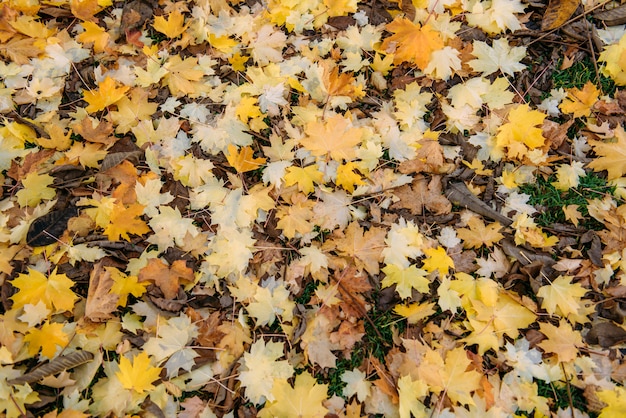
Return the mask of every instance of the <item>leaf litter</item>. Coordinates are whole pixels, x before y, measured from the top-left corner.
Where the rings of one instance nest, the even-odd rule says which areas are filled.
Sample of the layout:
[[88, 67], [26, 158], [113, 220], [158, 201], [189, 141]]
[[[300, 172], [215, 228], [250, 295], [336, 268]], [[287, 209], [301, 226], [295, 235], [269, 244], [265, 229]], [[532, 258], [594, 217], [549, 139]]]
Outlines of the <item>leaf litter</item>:
[[[0, 168], [4, 185], [0, 209], [0, 266], [2, 289], [0, 324], [0, 412], [8, 416], [312, 416], [622, 416], [624, 412], [625, 285], [624, 136], [625, 34], [619, 8], [596, 2], [552, 1], [547, 5], [509, 0], [457, 2], [218, 0], [184, 2], [87, 0], [49, 2], [17, 0], [2, 3], [0, 14]], [[554, 83], [578, 62], [592, 63], [571, 85]]]

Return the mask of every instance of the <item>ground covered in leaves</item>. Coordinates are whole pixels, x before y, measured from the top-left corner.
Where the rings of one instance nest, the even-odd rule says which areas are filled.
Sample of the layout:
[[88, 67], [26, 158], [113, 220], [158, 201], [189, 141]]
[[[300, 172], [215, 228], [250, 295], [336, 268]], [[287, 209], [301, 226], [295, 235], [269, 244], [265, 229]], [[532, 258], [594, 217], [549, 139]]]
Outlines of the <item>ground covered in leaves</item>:
[[5, 0], [0, 5], [0, 165], [3, 186], [0, 204], [0, 412], [8, 417], [163, 416], [392, 417], [625, 416], [626, 342], [626, 134], [623, 127], [626, 104], [626, 42], [623, 11], [610, 3], [555, 1], [551, 4], [505, 0], [362, 1], [203, 0], [179, 2], [167, 0]]

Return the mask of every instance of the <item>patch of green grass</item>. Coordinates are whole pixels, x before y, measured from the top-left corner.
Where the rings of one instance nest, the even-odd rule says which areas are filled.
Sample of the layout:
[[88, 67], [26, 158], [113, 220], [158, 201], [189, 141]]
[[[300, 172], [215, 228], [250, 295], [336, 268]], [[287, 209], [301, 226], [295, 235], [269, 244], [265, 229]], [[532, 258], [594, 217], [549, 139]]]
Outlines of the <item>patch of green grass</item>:
[[375, 306], [367, 313], [371, 321], [364, 321], [365, 334], [364, 339], [366, 350], [382, 362], [389, 349], [394, 346], [393, 339], [393, 327], [396, 326], [401, 334], [405, 326], [404, 321], [398, 322], [392, 311], [379, 311]]
[[294, 298], [294, 301], [299, 304], [305, 305], [308, 304], [319, 284], [319, 281], [310, 280], [312, 281], [307, 282], [305, 286], [300, 295]]
[[326, 375], [319, 373], [316, 376], [318, 383], [328, 384], [328, 392], [329, 397], [334, 395], [343, 396], [343, 390], [347, 384], [341, 380], [342, 375], [347, 371], [350, 371], [358, 367], [363, 361], [366, 353], [359, 347], [352, 351], [350, 359], [344, 358], [337, 360], [335, 368], [329, 369]]
[[[554, 88], [581, 88], [589, 81], [596, 84], [597, 82], [595, 67], [592, 60], [588, 57], [576, 62], [570, 67], [564, 70], [556, 70], [552, 75], [553, 84]], [[596, 86], [601, 89], [603, 93], [612, 96], [616, 90], [615, 81], [601, 74], [599, 76], [600, 82], [600, 86]], [[556, 67], [560, 67], [562, 59]]]
[[[538, 389], [538, 395], [552, 400], [551, 410], [556, 411], [559, 409], [570, 410], [570, 404], [567, 386], [564, 384], [556, 385], [539, 380], [537, 381]], [[571, 384], [569, 390], [571, 395], [572, 405], [575, 409], [588, 413], [591, 417], [598, 415], [588, 411], [587, 403], [583, 395], [583, 390], [579, 389]]]
[[604, 178], [600, 177], [595, 173], [589, 173], [585, 177], [581, 177], [579, 186], [563, 192], [556, 189], [551, 183], [556, 181], [556, 176], [551, 176], [546, 179], [539, 176], [534, 184], [527, 184], [520, 187], [520, 191], [530, 196], [529, 204], [538, 207], [540, 213], [536, 218], [537, 225], [548, 227], [555, 223], [564, 223], [566, 220], [562, 208], [569, 205], [578, 205], [578, 210], [581, 214], [583, 218], [581, 226], [587, 229], [601, 230], [605, 228], [601, 223], [588, 216], [588, 212], [587, 208], [588, 200], [595, 199], [601, 199], [604, 195], [614, 193], [615, 186], [609, 186]]

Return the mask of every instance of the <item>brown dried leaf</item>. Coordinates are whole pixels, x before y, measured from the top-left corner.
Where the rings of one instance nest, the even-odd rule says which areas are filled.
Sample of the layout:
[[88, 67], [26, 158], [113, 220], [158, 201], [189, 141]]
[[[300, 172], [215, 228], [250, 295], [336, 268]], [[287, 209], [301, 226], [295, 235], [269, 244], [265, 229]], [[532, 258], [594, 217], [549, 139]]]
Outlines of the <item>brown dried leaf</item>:
[[90, 276], [88, 293], [85, 310], [85, 317], [93, 322], [103, 322], [113, 317], [112, 312], [116, 310], [119, 295], [110, 292], [114, 283], [110, 272], [104, 268], [116, 265], [110, 258], [104, 258], [95, 264]]
[[35, 38], [15, 37], [8, 42], [0, 45], [0, 55], [20, 65], [28, 64], [31, 58], [37, 57], [42, 51], [35, 43], [36, 39]]
[[566, 23], [576, 10], [580, 4], [580, 0], [550, 0], [543, 17], [541, 28], [544, 31], [548, 31], [559, 27]]
[[436, 140], [424, 139], [420, 141], [421, 149], [420, 147], [417, 151], [416, 157], [414, 159], [402, 162], [397, 169], [404, 174], [408, 174], [424, 172], [431, 173], [441, 173], [440, 169], [444, 166], [445, 160], [443, 153], [443, 149], [439, 143]]
[[451, 202], [442, 193], [441, 176], [433, 176], [429, 182], [423, 175], [417, 175], [411, 184], [402, 186], [394, 190], [394, 195], [400, 200], [391, 206], [392, 209], [400, 209], [404, 208], [409, 209], [412, 214], [417, 215], [421, 215], [425, 209], [437, 215], [448, 214], [452, 208]]

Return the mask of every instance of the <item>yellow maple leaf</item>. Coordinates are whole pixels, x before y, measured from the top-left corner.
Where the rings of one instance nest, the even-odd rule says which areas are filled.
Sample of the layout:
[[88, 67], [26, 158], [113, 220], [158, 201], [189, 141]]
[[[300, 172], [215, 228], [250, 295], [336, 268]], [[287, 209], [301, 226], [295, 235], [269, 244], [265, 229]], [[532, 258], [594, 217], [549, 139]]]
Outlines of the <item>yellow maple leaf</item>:
[[461, 346], [447, 352], [445, 359], [445, 376], [442, 383], [445, 392], [452, 402], [461, 404], [474, 405], [471, 393], [479, 389], [480, 387], [481, 374], [474, 370], [471, 365], [471, 361], [467, 356], [466, 350]]
[[110, 293], [119, 295], [119, 299], [116, 306], [126, 307], [128, 296], [131, 295], [139, 297], [145, 293], [146, 289], [150, 282], [146, 281], [139, 282], [137, 276], [127, 275], [114, 267], [105, 267], [105, 270], [109, 272], [114, 283], [110, 289]]
[[355, 88], [353, 84], [355, 78], [351, 75], [346, 73], [339, 74], [339, 67], [334, 67], [329, 73], [327, 66], [324, 66], [324, 72], [323, 81], [329, 96], [352, 96], [355, 92]]
[[337, 252], [341, 255], [353, 261], [359, 269], [363, 267], [370, 274], [375, 275], [379, 273], [379, 263], [382, 259], [382, 250], [385, 248], [384, 241], [386, 234], [386, 229], [373, 227], [365, 232], [358, 222], [353, 222], [344, 230], [344, 236], [335, 241], [337, 246]]
[[565, 216], [565, 219], [570, 221], [575, 225], [573, 226], [578, 226], [579, 221], [582, 219], [582, 215], [578, 210], [579, 206], [574, 204], [570, 204], [572, 205], [563, 206], [562, 209]]
[[40, 301], [44, 303], [48, 309], [58, 312], [71, 311], [78, 296], [70, 289], [75, 283], [64, 274], [57, 274], [57, 268], [47, 277], [42, 273], [37, 270], [29, 269], [27, 274], [20, 274], [10, 283], [19, 291], [10, 298], [13, 300], [13, 309], [17, 309], [22, 307], [27, 304], [36, 304]]
[[318, 168], [317, 164], [313, 164], [305, 167], [300, 167], [292, 166], [287, 168], [284, 178], [286, 186], [297, 184], [299, 192], [300, 191], [307, 194], [314, 192], [314, 184], [321, 184], [323, 181], [323, 173]]
[[337, 175], [335, 183], [339, 186], [343, 188], [351, 194], [354, 190], [354, 186], [362, 185], [366, 184], [362, 179], [360, 174], [356, 174], [358, 173], [354, 170], [359, 170], [354, 162], [348, 162], [337, 167]]
[[357, 11], [357, 0], [323, 0], [323, 4], [327, 7], [327, 12], [329, 16], [334, 17], [341, 16], [345, 16], [350, 13], [353, 13]]
[[105, 227], [104, 232], [110, 240], [115, 241], [121, 237], [127, 241], [130, 241], [129, 234], [143, 235], [151, 230], [146, 223], [138, 216], [141, 216], [145, 207], [139, 204], [132, 204], [127, 207], [120, 203], [116, 203], [115, 207], [110, 216], [110, 223]]
[[494, 222], [488, 225], [486, 225], [478, 216], [474, 216], [468, 220], [467, 225], [470, 228], [463, 228], [457, 229], [457, 236], [464, 241], [463, 246], [466, 248], [479, 248], [484, 245], [490, 247], [505, 237], [498, 231], [502, 228], [499, 222]]
[[626, 390], [624, 387], [616, 386], [611, 390], [605, 389], [597, 392], [597, 395], [600, 400], [606, 404], [600, 412], [598, 418], [620, 418], [626, 416]]
[[226, 156], [228, 162], [238, 173], [242, 173], [258, 169], [260, 167], [266, 162], [266, 158], [254, 158], [252, 148], [249, 146], [242, 147], [239, 151], [236, 146], [232, 144], [229, 144]]
[[543, 298], [541, 305], [549, 314], [557, 314], [561, 316], [567, 317], [571, 314], [577, 314], [582, 307], [581, 299], [588, 291], [579, 283], [572, 283], [573, 276], [562, 276], [560, 275], [549, 284], [540, 288], [537, 293], [538, 297]]
[[54, 182], [54, 178], [47, 174], [40, 175], [35, 172], [31, 172], [22, 179], [23, 188], [16, 193], [18, 204], [22, 207], [35, 207], [40, 203], [42, 199], [51, 199], [55, 197], [56, 193], [55, 189], [48, 187]]
[[30, 355], [36, 355], [41, 348], [42, 355], [48, 358], [52, 358], [55, 354], [57, 350], [57, 346], [62, 347], [66, 346], [69, 342], [69, 336], [63, 330], [63, 323], [54, 323], [46, 322], [39, 328], [30, 329], [24, 338], [24, 342], [29, 343], [28, 350]]
[[399, 64], [405, 61], [415, 63], [422, 71], [426, 68], [430, 61], [432, 52], [444, 48], [444, 43], [439, 33], [428, 24], [423, 26], [414, 23], [403, 17], [396, 17], [391, 23], [387, 24], [386, 29], [394, 34], [385, 39], [381, 47], [382, 50], [394, 54], [393, 60], [394, 64]]
[[71, 146], [72, 142], [71, 138], [72, 134], [72, 129], [68, 130], [66, 134], [64, 129], [61, 125], [55, 124], [50, 124], [45, 127], [45, 131], [49, 134], [50, 138], [48, 139], [43, 137], [37, 138], [37, 144], [42, 147], [48, 149], [55, 149], [59, 151], [63, 151], [67, 149]]
[[172, 95], [191, 95], [200, 93], [203, 87], [198, 82], [204, 75], [204, 71], [198, 67], [198, 57], [188, 57], [183, 60], [180, 55], [176, 54], [169, 57], [167, 61], [163, 66], [167, 71], [162, 80], [162, 84], [167, 85]]
[[454, 263], [452, 259], [447, 254], [445, 248], [440, 246], [436, 248], [428, 248], [423, 251], [429, 257], [424, 260], [423, 269], [430, 273], [437, 270], [441, 276], [447, 275], [450, 268], [454, 268]]
[[620, 124], [614, 131], [614, 138], [608, 141], [589, 141], [598, 157], [587, 165], [595, 171], [607, 170], [608, 176], [608, 180], [613, 180], [618, 178], [626, 173], [626, 164], [623, 163], [626, 161], [626, 133]]
[[80, 24], [85, 30], [76, 37], [77, 41], [86, 44], [93, 43], [93, 49], [95, 53], [104, 52], [108, 44], [110, 39], [110, 35], [106, 31], [106, 30], [95, 23], [90, 21], [85, 21]]
[[398, 379], [397, 384], [399, 403], [398, 409], [399, 409], [400, 418], [410, 418], [412, 413], [416, 417], [426, 416], [426, 406], [419, 400], [425, 398], [429, 393], [428, 385], [422, 379], [413, 380], [410, 375], [404, 375]]
[[526, 243], [538, 248], [549, 248], [557, 244], [560, 239], [556, 236], [548, 236], [541, 228], [537, 226], [533, 219], [525, 213], [521, 213], [516, 216], [514, 221], [512, 227], [516, 229], [515, 238], [515, 244], [520, 245]]
[[496, 146], [501, 149], [507, 149], [508, 156], [512, 158], [521, 158], [530, 150], [543, 146], [546, 141], [542, 134], [542, 128], [537, 126], [542, 124], [547, 115], [537, 110], [531, 110], [527, 103], [516, 107], [509, 112], [508, 117], [508, 122], [499, 127], [496, 137]]
[[277, 210], [276, 216], [279, 220], [277, 223], [277, 227], [282, 230], [284, 235], [289, 239], [294, 238], [298, 233], [303, 235], [312, 232], [314, 226], [312, 222], [310, 222], [313, 215], [312, 209], [313, 203], [304, 196], [301, 198], [297, 197], [292, 198], [292, 204], [287, 206], [280, 206]]
[[328, 411], [321, 403], [327, 399], [327, 393], [328, 385], [324, 384], [318, 384], [315, 379], [310, 373], [305, 371], [305, 372], [297, 376], [293, 387], [293, 389], [286, 379], [275, 379], [274, 385], [272, 389], [272, 395], [276, 400], [267, 404], [259, 413], [259, 418], [280, 417], [323, 418]]
[[98, 90], [84, 91], [84, 99], [89, 105], [84, 109], [90, 113], [97, 112], [115, 103], [122, 98], [129, 89], [128, 85], [117, 88], [115, 80], [108, 76], [103, 81], [98, 84]]
[[353, 126], [351, 121], [341, 115], [334, 115], [325, 120], [315, 121], [307, 123], [305, 130], [306, 136], [300, 140], [301, 145], [308, 150], [315, 156], [330, 156], [331, 159], [338, 161], [344, 160], [351, 161], [356, 157], [356, 147], [362, 140], [363, 130]]
[[397, 305], [394, 309], [395, 313], [402, 316], [406, 318], [409, 324], [415, 324], [424, 319], [427, 318], [436, 313], [437, 310], [433, 309], [436, 303], [433, 302], [429, 303], [412, 303], [408, 305]]
[[571, 325], [565, 320], [561, 320], [558, 327], [548, 323], [539, 323], [540, 327], [539, 331], [547, 337], [546, 339], [537, 344], [540, 347], [547, 353], [552, 353], [557, 355], [559, 362], [568, 362], [576, 359], [578, 355], [578, 347], [584, 347], [581, 333], [573, 329]]
[[120, 357], [119, 370], [115, 375], [125, 389], [133, 390], [138, 393], [142, 393], [154, 389], [153, 382], [159, 378], [161, 368], [152, 366], [148, 353], [143, 352], [133, 357], [132, 362], [126, 357]]
[[568, 95], [558, 107], [565, 113], [572, 113], [575, 118], [585, 117], [591, 115], [591, 109], [598, 100], [599, 94], [600, 92], [592, 82], [588, 81], [583, 87], [582, 89], [574, 88], [567, 89]]
[[173, 39], [178, 37], [185, 31], [186, 27], [184, 24], [184, 17], [181, 12], [177, 8], [167, 16], [167, 19], [162, 16], [156, 16], [154, 19], [153, 28], [157, 31], [167, 36], [168, 38]]
[[428, 273], [426, 270], [420, 269], [413, 264], [406, 268], [392, 264], [384, 267], [382, 270], [386, 275], [381, 284], [383, 288], [389, 287], [395, 284], [396, 286], [396, 291], [403, 300], [411, 296], [412, 288], [422, 293], [428, 293], [430, 282], [427, 277]]

